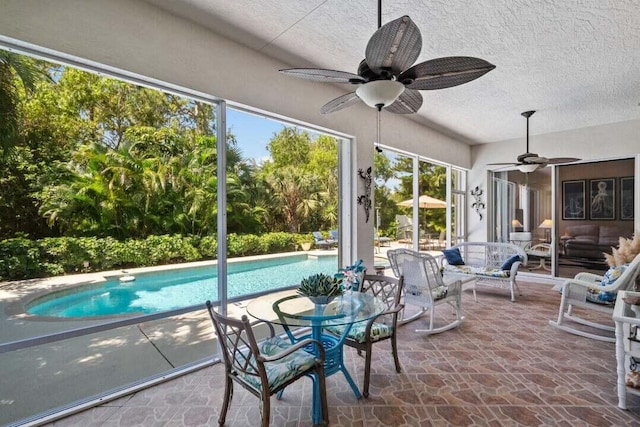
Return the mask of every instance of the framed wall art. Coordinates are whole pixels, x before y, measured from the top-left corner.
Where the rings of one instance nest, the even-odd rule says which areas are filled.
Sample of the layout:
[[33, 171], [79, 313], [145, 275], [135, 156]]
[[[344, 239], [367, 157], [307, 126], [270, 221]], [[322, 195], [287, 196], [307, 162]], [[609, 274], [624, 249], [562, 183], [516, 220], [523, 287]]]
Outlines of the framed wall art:
[[585, 180], [574, 180], [572, 181], [563, 181], [562, 185], [563, 193], [563, 206], [562, 216], [563, 220], [582, 220], [586, 219], [585, 200]]
[[594, 220], [616, 220], [615, 213], [615, 188], [616, 178], [602, 178], [600, 179], [594, 179], [589, 181], [589, 219]]
[[619, 217], [620, 220], [634, 220], [634, 177], [620, 177], [620, 190]]

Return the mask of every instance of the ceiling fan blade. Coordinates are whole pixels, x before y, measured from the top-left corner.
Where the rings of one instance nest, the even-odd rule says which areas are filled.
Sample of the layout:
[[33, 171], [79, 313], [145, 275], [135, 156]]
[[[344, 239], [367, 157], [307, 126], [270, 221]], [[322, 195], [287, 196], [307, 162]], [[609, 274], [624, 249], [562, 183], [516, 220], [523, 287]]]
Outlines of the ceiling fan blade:
[[500, 163], [488, 163], [487, 166], [517, 166], [522, 164], [523, 163], [506, 162], [502, 162]]
[[422, 105], [423, 101], [423, 98], [419, 91], [413, 90], [409, 90], [405, 89], [404, 91], [394, 103], [384, 108], [387, 111], [397, 114], [409, 114], [417, 112]]
[[389, 70], [393, 75], [397, 75], [410, 66], [415, 62], [419, 55], [422, 47], [422, 41], [420, 32], [416, 24], [412, 21], [410, 17], [405, 15], [382, 26], [373, 34], [368, 43], [365, 52], [366, 62], [369, 67], [374, 73], [379, 74], [384, 70]]
[[560, 157], [558, 158], [550, 158], [546, 160], [548, 160], [548, 164], [557, 164], [570, 163], [578, 161], [582, 160], [581, 159], [568, 157]]
[[415, 65], [399, 75], [398, 80], [405, 84], [407, 88], [419, 90], [431, 90], [442, 89], [459, 85], [466, 83], [480, 77], [495, 68], [494, 65], [480, 58], [455, 56], [457, 57], [446, 57], [429, 60]]
[[350, 106], [360, 101], [361, 101], [354, 91], [353, 92], [340, 96], [330, 101], [320, 108], [321, 113], [326, 114], [334, 112]]
[[290, 69], [285, 69], [279, 70], [281, 73], [300, 78], [319, 82], [340, 83], [351, 83], [356, 84], [365, 83], [365, 79], [356, 74], [342, 71], [310, 68], [294, 68]]

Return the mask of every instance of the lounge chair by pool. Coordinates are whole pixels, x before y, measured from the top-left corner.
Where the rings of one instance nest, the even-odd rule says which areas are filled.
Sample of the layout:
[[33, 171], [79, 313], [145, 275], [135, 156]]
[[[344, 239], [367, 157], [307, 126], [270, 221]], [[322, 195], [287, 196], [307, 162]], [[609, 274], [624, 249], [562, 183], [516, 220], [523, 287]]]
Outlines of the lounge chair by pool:
[[317, 231], [312, 233], [316, 247], [326, 249], [328, 249], [335, 245], [336, 245], [337, 242], [331, 239], [325, 239], [320, 231]]

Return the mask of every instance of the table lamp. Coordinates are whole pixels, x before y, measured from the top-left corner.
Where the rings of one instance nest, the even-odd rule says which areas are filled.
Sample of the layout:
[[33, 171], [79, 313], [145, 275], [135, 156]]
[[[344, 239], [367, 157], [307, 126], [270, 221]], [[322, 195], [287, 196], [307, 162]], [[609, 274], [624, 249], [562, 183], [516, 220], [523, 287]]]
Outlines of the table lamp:
[[546, 243], [551, 241], [550, 237], [551, 231], [550, 231], [553, 226], [552, 220], [550, 219], [545, 219], [539, 226], [539, 228], [544, 229], [545, 235], [545, 239]]

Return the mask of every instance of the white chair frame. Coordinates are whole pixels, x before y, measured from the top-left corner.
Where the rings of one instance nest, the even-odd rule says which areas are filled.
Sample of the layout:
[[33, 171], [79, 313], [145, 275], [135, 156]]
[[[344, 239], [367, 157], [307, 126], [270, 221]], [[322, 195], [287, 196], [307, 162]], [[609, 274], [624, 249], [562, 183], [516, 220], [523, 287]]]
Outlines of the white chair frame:
[[567, 320], [599, 330], [613, 333], [615, 329], [613, 323], [609, 325], [598, 323], [583, 318], [573, 313], [574, 307], [580, 307], [588, 310], [609, 313], [613, 314], [613, 305], [605, 305], [591, 302], [587, 300], [587, 295], [590, 289], [598, 291], [611, 292], [617, 292], [623, 290], [632, 290], [640, 271], [640, 253], [624, 272], [612, 285], [606, 286], [601, 285], [602, 276], [584, 272], [579, 273], [572, 279], [566, 280], [562, 286], [562, 296], [557, 320], [549, 320], [550, 325], [567, 332], [577, 335], [597, 340], [609, 342], [615, 342], [615, 337], [610, 335], [603, 335], [574, 327]]
[[[430, 316], [428, 329], [417, 329], [416, 332], [422, 332], [428, 334], [434, 334], [446, 331], [460, 326], [465, 319], [462, 313], [461, 301], [462, 291], [462, 285], [460, 280], [455, 280], [449, 284], [445, 283], [439, 269], [438, 262], [433, 256], [408, 249], [397, 249], [386, 252], [395, 277], [404, 277], [403, 302], [419, 306], [420, 310], [415, 314], [409, 317], [404, 317], [404, 310], [402, 314], [402, 318], [398, 321], [401, 325], [410, 322], [419, 318], [429, 310]], [[446, 304], [453, 308], [455, 320], [438, 328], [434, 327], [436, 306]], [[446, 297], [435, 299], [434, 295], [439, 287], [448, 288]], [[405, 268], [405, 262], [415, 263], [414, 268], [409, 269]]]

